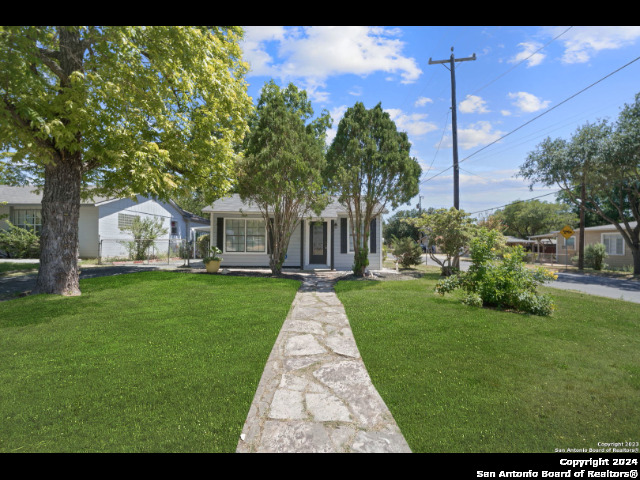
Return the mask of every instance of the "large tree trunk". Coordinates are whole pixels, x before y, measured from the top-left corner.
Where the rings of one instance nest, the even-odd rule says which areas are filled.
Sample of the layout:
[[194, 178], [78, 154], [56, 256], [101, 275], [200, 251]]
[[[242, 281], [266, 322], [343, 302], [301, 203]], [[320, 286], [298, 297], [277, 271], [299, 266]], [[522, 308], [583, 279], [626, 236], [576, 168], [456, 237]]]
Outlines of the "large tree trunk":
[[77, 260], [78, 256], [78, 229], [82, 172], [80, 154], [72, 154], [62, 151], [54, 163], [45, 166], [45, 181], [42, 202], [42, 221], [40, 265], [34, 293], [42, 293], [66, 295], [80, 295]]
[[640, 245], [637, 245], [636, 248], [632, 249], [632, 254], [634, 269], [633, 273], [634, 277], [640, 277]]
[[[52, 161], [45, 166], [45, 179], [42, 202], [42, 221], [40, 265], [34, 293], [42, 293], [66, 295], [80, 295], [77, 260], [78, 256], [78, 237], [80, 201], [83, 167], [80, 148], [81, 140], [80, 132], [75, 133], [78, 149], [58, 148], [52, 143], [54, 152]], [[86, 47], [81, 39], [79, 31], [65, 27], [59, 27], [59, 37], [60, 45], [57, 54], [60, 69], [59, 76], [61, 88], [71, 88], [71, 77], [74, 72], [83, 72], [83, 58]], [[65, 126], [70, 123], [63, 113], [60, 119]]]

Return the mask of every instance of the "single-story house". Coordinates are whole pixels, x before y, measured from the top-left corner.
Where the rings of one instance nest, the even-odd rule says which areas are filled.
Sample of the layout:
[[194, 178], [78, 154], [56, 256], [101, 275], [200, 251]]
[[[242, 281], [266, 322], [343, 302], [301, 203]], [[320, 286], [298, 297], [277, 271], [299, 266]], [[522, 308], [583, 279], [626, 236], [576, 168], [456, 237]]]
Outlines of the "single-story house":
[[[135, 217], [160, 219], [168, 234], [158, 238], [159, 242], [163, 242], [163, 252], [169, 245], [169, 239], [177, 246], [179, 240], [189, 241], [195, 238], [195, 228], [208, 226], [208, 220], [184, 210], [172, 201], [164, 202], [149, 197], [138, 195], [135, 200], [128, 198], [110, 198], [98, 197], [81, 201], [79, 221], [79, 254], [80, 258], [115, 257], [124, 257], [127, 253], [123, 241], [132, 239], [131, 234], [120, 229], [132, 223]], [[0, 185], [0, 216], [7, 214], [10, 222], [19, 227], [33, 229], [37, 234], [41, 228], [41, 205], [42, 193], [35, 193], [33, 186], [12, 186]], [[6, 222], [0, 219], [0, 228], [7, 228]]]
[[[622, 236], [613, 224], [585, 228], [585, 246], [592, 244], [600, 243], [604, 244], [608, 256], [605, 261], [609, 266], [617, 268], [625, 267], [633, 265], [633, 259], [631, 251], [627, 246]], [[556, 252], [555, 261], [561, 264], [571, 264], [571, 258], [578, 255], [580, 230], [575, 226], [573, 235], [567, 239], [558, 231], [551, 232], [548, 234], [529, 237], [533, 240], [546, 239], [555, 240], [556, 246]], [[632, 228], [636, 228], [637, 222], [628, 222]]]
[[[354, 260], [353, 241], [346, 208], [334, 199], [320, 214], [300, 219], [291, 238], [283, 267], [304, 269], [325, 268], [334, 270], [352, 270]], [[242, 201], [239, 195], [235, 194], [217, 201], [202, 210], [210, 215], [210, 234], [211, 244], [222, 250], [222, 267], [269, 267], [269, 242], [267, 236], [266, 224], [257, 206]], [[372, 219], [370, 227], [369, 245], [369, 269], [374, 270], [382, 269], [382, 215], [386, 210]]]

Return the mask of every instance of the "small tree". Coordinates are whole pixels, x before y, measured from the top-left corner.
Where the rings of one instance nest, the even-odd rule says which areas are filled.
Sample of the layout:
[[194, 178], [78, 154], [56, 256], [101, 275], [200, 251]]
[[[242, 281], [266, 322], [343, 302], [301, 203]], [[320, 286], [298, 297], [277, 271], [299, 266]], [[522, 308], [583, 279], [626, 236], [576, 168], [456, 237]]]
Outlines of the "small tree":
[[393, 208], [409, 201], [418, 194], [418, 183], [421, 172], [421, 168], [416, 159], [409, 156], [410, 144], [406, 133], [398, 132], [395, 124], [379, 104], [368, 111], [359, 101], [355, 106], [347, 110], [339, 124], [336, 136], [327, 153], [327, 182], [331, 190], [338, 193], [338, 199], [347, 209], [352, 234], [354, 250], [354, 260], [353, 271], [355, 276], [363, 276], [368, 263], [368, 247], [367, 242], [372, 219], [382, 213], [388, 204]]
[[392, 240], [393, 253], [399, 263], [405, 268], [420, 264], [422, 259], [422, 250], [415, 240], [409, 237], [405, 237], [400, 239], [394, 237]]
[[257, 204], [266, 223], [270, 246], [270, 267], [273, 274], [280, 274], [291, 236], [301, 218], [313, 211], [319, 212], [326, 204], [328, 199], [323, 189], [322, 172], [325, 164], [324, 149], [326, 129], [330, 126], [330, 116], [326, 111], [318, 118], [312, 120], [313, 110], [304, 90], [300, 91], [295, 85], [291, 84], [285, 89], [281, 89], [271, 80], [263, 89], [244, 144], [244, 157], [238, 160], [238, 192], [241, 198]]
[[135, 217], [131, 225], [120, 229], [121, 231], [130, 232], [133, 236], [133, 240], [122, 242], [128, 250], [130, 259], [135, 260], [143, 260], [148, 258], [148, 251], [155, 242], [157, 238], [168, 233], [168, 229], [164, 227], [162, 220], [149, 218], [140, 219], [140, 217]]
[[[454, 273], [453, 262], [455, 258], [467, 252], [472, 237], [476, 228], [470, 215], [463, 211], [452, 207], [448, 209], [439, 209], [430, 214], [424, 214], [420, 217], [410, 221], [427, 234], [427, 251], [431, 259], [441, 266], [442, 275], [448, 276]], [[446, 257], [442, 260], [433, 253], [434, 247]]]

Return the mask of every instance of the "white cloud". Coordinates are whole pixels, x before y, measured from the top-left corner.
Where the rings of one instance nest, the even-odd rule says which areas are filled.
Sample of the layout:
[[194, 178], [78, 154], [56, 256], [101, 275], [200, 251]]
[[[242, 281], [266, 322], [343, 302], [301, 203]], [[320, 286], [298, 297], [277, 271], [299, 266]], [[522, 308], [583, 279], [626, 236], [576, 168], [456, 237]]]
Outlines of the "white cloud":
[[[470, 125], [468, 128], [458, 128], [458, 143], [459, 147], [466, 150], [479, 146], [488, 144], [498, 139], [505, 134], [504, 132], [493, 130], [493, 127], [490, 122], [485, 121], [481, 121]], [[446, 136], [445, 145], [452, 146], [452, 138]]]
[[527, 63], [527, 67], [530, 67], [538, 65], [543, 61], [546, 56], [540, 52], [536, 53], [532, 53], [541, 48], [542, 44], [537, 43], [533, 42], [524, 42], [517, 45], [522, 48], [522, 51], [509, 60], [509, 63], [519, 63], [526, 59]]
[[314, 94], [318, 94], [326, 79], [335, 75], [352, 74], [365, 76], [377, 72], [393, 73], [393, 78], [400, 78], [401, 83], [414, 83], [422, 73], [415, 59], [403, 55], [404, 43], [397, 38], [401, 34], [398, 30], [375, 27], [353, 26], [267, 27], [255, 27], [247, 26], [245, 30], [245, 39], [243, 43], [244, 57], [249, 63], [251, 68], [249, 75], [264, 75], [285, 80], [299, 79], [303, 82], [312, 84]]
[[465, 99], [459, 105], [459, 111], [463, 113], [489, 113], [489, 111], [486, 107], [486, 103], [481, 97], [474, 95], [467, 95]]
[[419, 107], [425, 106], [425, 105], [429, 103], [433, 103], [433, 101], [431, 98], [425, 97], [419, 97], [414, 104], [414, 106]]
[[406, 114], [398, 109], [385, 109], [395, 123], [399, 131], [404, 131], [410, 136], [421, 136], [437, 129], [438, 128], [434, 123], [426, 121], [427, 115], [425, 114]]
[[509, 93], [508, 97], [515, 100], [513, 104], [521, 110], [521, 111], [529, 113], [538, 111], [547, 108], [550, 102], [548, 99], [544, 101], [534, 95], [530, 93], [524, 92], [518, 92], [514, 93]]
[[[633, 45], [637, 42], [640, 37], [640, 26], [576, 26], [561, 37], [565, 47], [565, 51], [562, 60], [565, 63], [583, 63], [588, 61], [600, 51], [605, 50], [617, 49]], [[554, 37], [566, 29], [566, 27], [555, 27], [546, 29], [550, 35]]]

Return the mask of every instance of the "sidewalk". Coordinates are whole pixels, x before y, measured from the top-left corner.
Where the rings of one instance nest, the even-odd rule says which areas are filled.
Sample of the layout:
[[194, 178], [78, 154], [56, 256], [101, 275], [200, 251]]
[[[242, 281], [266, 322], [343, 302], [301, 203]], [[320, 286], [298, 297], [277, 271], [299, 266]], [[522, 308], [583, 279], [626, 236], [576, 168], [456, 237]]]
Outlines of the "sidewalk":
[[296, 296], [269, 358], [252, 404], [237, 447], [238, 453], [259, 452], [334, 452], [411, 452], [386, 405], [372, 384], [357, 348], [343, 307], [333, 290], [333, 283], [342, 275], [333, 271], [307, 276]]

